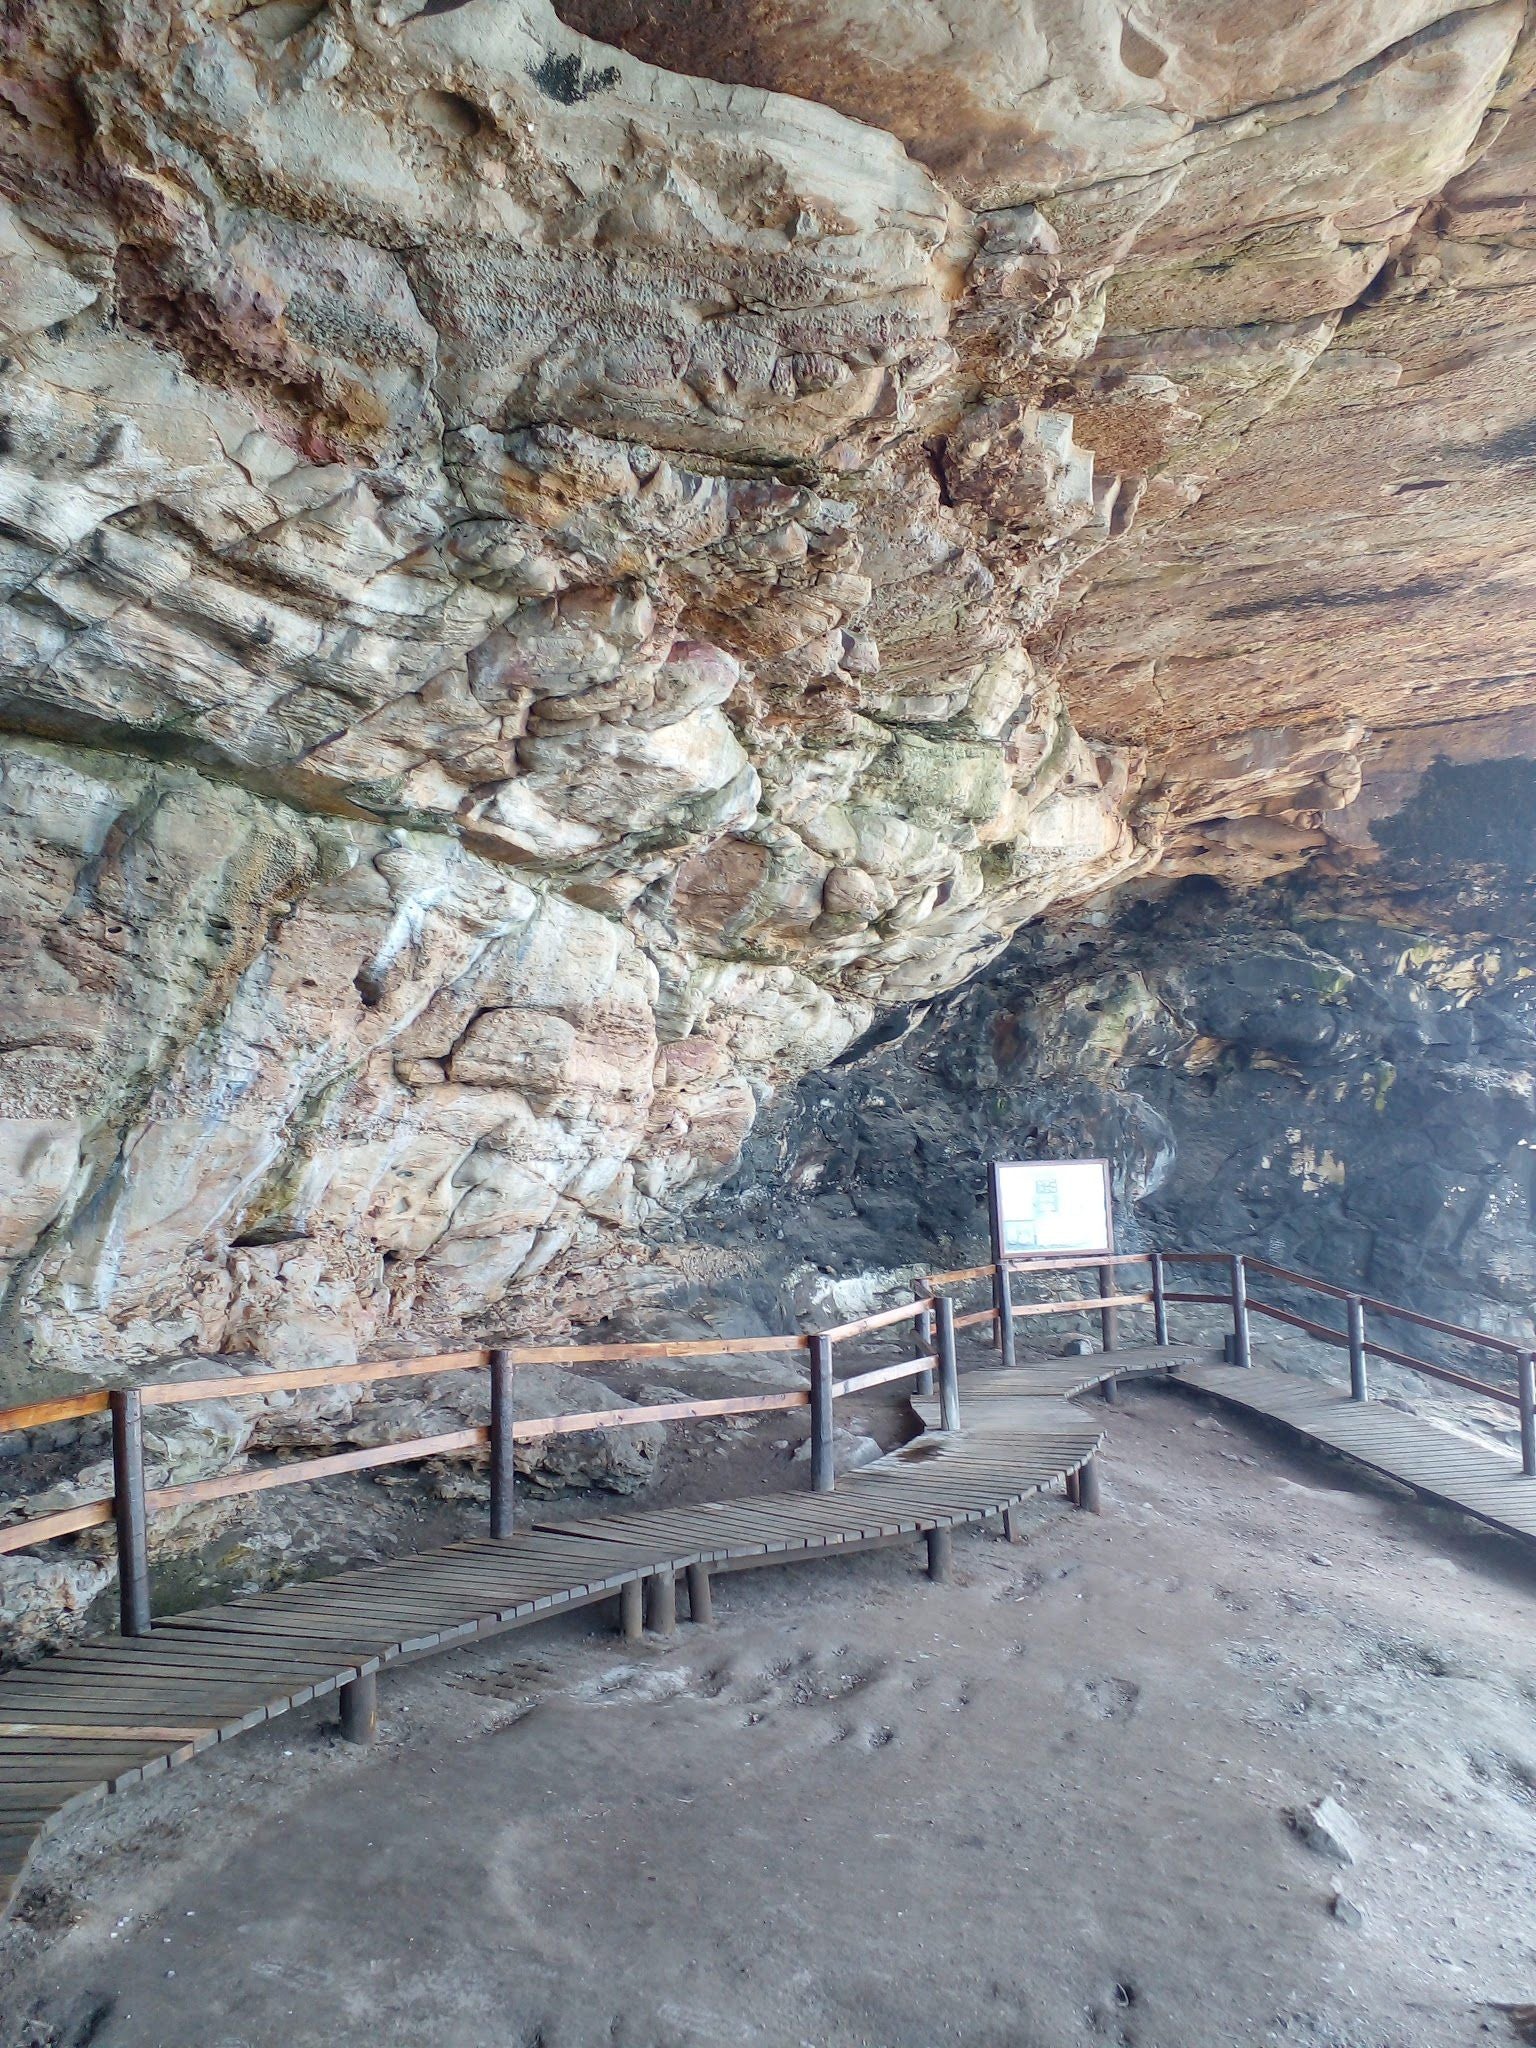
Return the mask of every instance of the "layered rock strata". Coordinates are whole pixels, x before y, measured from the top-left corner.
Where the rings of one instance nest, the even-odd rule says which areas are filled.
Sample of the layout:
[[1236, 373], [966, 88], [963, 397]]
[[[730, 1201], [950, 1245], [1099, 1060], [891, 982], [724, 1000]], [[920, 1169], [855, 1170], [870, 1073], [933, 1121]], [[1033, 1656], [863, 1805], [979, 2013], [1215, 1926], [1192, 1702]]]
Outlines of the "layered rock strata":
[[[3, 1391], [160, 1369], [168, 1354], [311, 1363], [508, 1324], [552, 1335], [624, 1303], [685, 1209], [730, 1173], [764, 1101], [971, 978], [1044, 913], [1114, 919], [1115, 890], [1192, 875], [1245, 885], [1390, 862], [1390, 819], [1433, 762], [1536, 754], [1529, 655], [1531, 44], [1523, 5], [1327, 0], [1276, 19], [1233, 4], [879, 6], [607, 0], [129, 0], [23, 5], [0, 26], [0, 865], [0, 1260]], [[326, 1441], [368, 1425], [311, 1406], [289, 1440]]]
[[[1058, 304], [1053, 235], [1029, 208], [981, 230], [893, 140], [833, 114], [752, 91], [712, 91], [587, 46], [539, 9], [273, 6], [22, 12], [8, 32], [5, 454], [0, 473], [7, 835], [6, 1324], [15, 1359], [94, 1370], [184, 1348], [320, 1360], [464, 1319], [705, 1186], [731, 1163], [765, 1092], [839, 1052], [885, 1006], [951, 986], [1041, 907], [1149, 859], [1125, 817], [1135, 754], [1085, 744], [1024, 649], [1024, 624], [1109, 520], [1068, 420], [1012, 397], [970, 406], [998, 297], [1020, 353], [1069, 365], [1091, 338]], [[930, 431], [961, 420], [941, 465]]]

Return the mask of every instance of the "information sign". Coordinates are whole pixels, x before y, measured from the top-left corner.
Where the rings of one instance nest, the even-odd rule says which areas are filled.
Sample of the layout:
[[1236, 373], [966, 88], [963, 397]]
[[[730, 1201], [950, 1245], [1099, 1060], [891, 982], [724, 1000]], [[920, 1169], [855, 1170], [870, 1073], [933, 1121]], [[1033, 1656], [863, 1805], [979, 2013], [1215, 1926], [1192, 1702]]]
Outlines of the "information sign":
[[994, 1257], [1037, 1255], [1111, 1254], [1114, 1248], [1109, 1165], [1106, 1160], [995, 1162], [988, 1172]]

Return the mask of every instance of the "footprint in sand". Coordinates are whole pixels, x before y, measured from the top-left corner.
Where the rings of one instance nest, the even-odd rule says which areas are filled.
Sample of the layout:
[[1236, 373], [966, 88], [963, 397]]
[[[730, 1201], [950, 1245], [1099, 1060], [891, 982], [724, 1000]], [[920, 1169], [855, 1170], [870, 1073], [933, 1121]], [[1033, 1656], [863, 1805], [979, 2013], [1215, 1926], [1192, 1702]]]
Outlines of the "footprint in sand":
[[1114, 1677], [1100, 1677], [1081, 1682], [1075, 1689], [1084, 1708], [1091, 1717], [1107, 1721], [1121, 1721], [1129, 1719], [1139, 1708], [1141, 1688], [1136, 1682]]

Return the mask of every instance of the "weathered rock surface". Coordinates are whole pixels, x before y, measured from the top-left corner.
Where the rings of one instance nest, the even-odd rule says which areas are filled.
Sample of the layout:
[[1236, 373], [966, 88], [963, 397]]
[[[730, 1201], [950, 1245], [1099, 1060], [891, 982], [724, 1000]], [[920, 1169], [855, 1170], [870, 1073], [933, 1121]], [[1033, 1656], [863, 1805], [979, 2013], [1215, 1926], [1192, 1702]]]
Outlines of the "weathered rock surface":
[[[1120, 8], [950, 0], [939, 8], [546, 0], [72, 0], [11, 8], [0, 34], [0, 1391], [151, 1368], [168, 1355], [325, 1362], [469, 1328], [560, 1329], [623, 1303], [681, 1212], [729, 1175], [764, 1101], [986, 968], [1019, 929], [1158, 875], [1250, 882], [1392, 862], [1390, 828], [1434, 763], [1536, 755], [1530, 658], [1532, 41], [1520, 0], [1327, 0], [1289, 14], [1161, 0]], [[1106, 1053], [1061, 1036], [1032, 1061], [1170, 1060], [1168, 1087], [1195, 1073], [1211, 1000], [1195, 967]], [[1319, 954], [1374, 989], [1381, 961], [1326, 935], [1271, 949], [1275, 993]], [[1172, 962], [1104, 960], [1150, 991]]]
[[[541, 8], [208, 7], [23, 15], [8, 33], [5, 454], [0, 470], [9, 927], [7, 1330], [20, 1360], [92, 1368], [187, 1346], [319, 1360], [475, 1313], [728, 1168], [766, 1090], [838, 1053], [884, 1005], [950, 986], [1039, 908], [1146, 860], [1123, 815], [1132, 757], [1081, 742], [1023, 648], [1024, 617], [1105, 519], [1066, 419], [1009, 397], [975, 410], [943, 473], [923, 435], [968, 389], [952, 327], [978, 231], [899, 144], [828, 112], [594, 58]], [[998, 291], [1051, 271], [1051, 234], [1026, 208], [997, 244]], [[1066, 362], [1087, 337], [1053, 333], [1045, 348]], [[1060, 538], [1061, 568], [1029, 559]]]
[[711, 1209], [712, 1228], [751, 1257], [740, 1288], [768, 1310], [777, 1276], [823, 1261], [886, 1272], [968, 1261], [985, 1247], [984, 1161], [1004, 1155], [1110, 1156], [1122, 1241], [1246, 1250], [1491, 1333], [1530, 1339], [1536, 1286], [1536, 768], [1511, 763], [1437, 767], [1395, 818], [1377, 824], [1382, 862], [1351, 880], [1314, 874], [1242, 894], [1192, 881], [1120, 910], [1022, 932], [1006, 956], [965, 990], [785, 1095], [754, 1132], [743, 1169]]

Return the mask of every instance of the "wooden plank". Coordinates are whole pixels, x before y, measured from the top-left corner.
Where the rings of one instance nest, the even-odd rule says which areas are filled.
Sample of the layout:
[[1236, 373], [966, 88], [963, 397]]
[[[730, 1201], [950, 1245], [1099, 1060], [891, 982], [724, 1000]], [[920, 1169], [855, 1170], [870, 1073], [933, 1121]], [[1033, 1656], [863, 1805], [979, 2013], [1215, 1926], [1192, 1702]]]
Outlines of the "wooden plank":
[[[283, 1611], [324, 1612], [343, 1604], [354, 1609], [367, 1608], [382, 1601], [414, 1601], [440, 1596], [439, 1589], [449, 1592], [456, 1583], [468, 1591], [490, 1584], [502, 1595], [515, 1595], [520, 1591], [544, 1590], [560, 1581], [566, 1561], [546, 1559], [501, 1560], [493, 1556], [478, 1558], [458, 1556], [442, 1564], [412, 1561], [408, 1570], [334, 1582], [326, 1588], [291, 1594], [285, 1601]], [[586, 1562], [589, 1568], [595, 1561], [588, 1552]]]
[[56, 1422], [81, 1418], [107, 1412], [109, 1405], [109, 1394], [104, 1388], [88, 1393], [30, 1402], [0, 1409], [0, 1435], [16, 1432]]
[[92, 1527], [109, 1523], [113, 1518], [113, 1499], [109, 1497], [72, 1508], [34, 1517], [20, 1523], [0, 1527], [0, 1554], [10, 1553]]
[[266, 1695], [261, 1688], [226, 1692], [179, 1687], [139, 1691], [115, 1688], [94, 1690], [59, 1686], [19, 1698], [5, 1697], [0, 1709], [10, 1722], [54, 1716], [83, 1724], [102, 1720], [119, 1723], [133, 1718], [165, 1722], [195, 1720], [208, 1725], [219, 1725], [269, 1708], [292, 1697], [288, 1694]]
[[834, 1495], [807, 1495], [803, 1506], [788, 1507], [776, 1502], [770, 1510], [743, 1501], [739, 1507], [726, 1506], [710, 1519], [710, 1528], [749, 1543], [769, 1545], [804, 1542], [832, 1531], [845, 1532], [862, 1518], [845, 1496]]
[[677, 1532], [685, 1526], [680, 1518], [685, 1514], [696, 1514], [697, 1510], [663, 1510], [654, 1515], [654, 1529], [645, 1526], [652, 1518], [615, 1514], [534, 1524], [534, 1532], [542, 1537], [556, 1537], [589, 1544], [613, 1543], [616, 1552], [643, 1544], [650, 1548], [663, 1541], [682, 1540]]
[[291, 1646], [272, 1655], [220, 1657], [207, 1650], [196, 1655], [178, 1652], [176, 1635], [158, 1630], [148, 1640], [160, 1646], [164, 1634], [165, 1654], [137, 1659], [114, 1653], [108, 1645], [93, 1654], [88, 1645], [61, 1658], [0, 1678], [0, 1698], [8, 1697], [18, 1685], [88, 1682], [103, 1687], [204, 1682], [247, 1683], [260, 1676], [279, 1676], [300, 1681], [335, 1667], [322, 1652], [302, 1656], [302, 1646]]
[[[1014, 1318], [1041, 1317], [1070, 1314], [1119, 1306], [1143, 1306], [1152, 1304], [1151, 1293], [1138, 1292], [1106, 1296], [1074, 1298], [1058, 1302], [1015, 1304], [1013, 1310]], [[1116, 1355], [1108, 1352], [1105, 1356]]]
[[108, 1789], [102, 1778], [61, 1779], [54, 1777], [37, 1776], [30, 1779], [14, 1778], [0, 1779], [0, 1829], [24, 1821], [44, 1821], [51, 1815], [103, 1797]]
[[187, 1503], [234, 1497], [322, 1478], [474, 1448], [488, 1441], [489, 1431], [483, 1426], [399, 1443], [305, 1460], [211, 1480], [197, 1481], [150, 1491], [145, 1498], [152, 1511]]
[[[373, 1656], [385, 1662], [409, 1650], [431, 1647], [439, 1638], [439, 1632], [416, 1632], [403, 1638], [378, 1629], [361, 1629], [340, 1619], [324, 1625], [322, 1618], [294, 1617], [288, 1625], [269, 1614], [256, 1614], [218, 1622], [217, 1626], [223, 1631], [255, 1637], [328, 1644], [342, 1658]], [[175, 1625], [173, 1620], [156, 1626], [156, 1633]]]
[[937, 1362], [933, 1354], [923, 1353], [914, 1358], [832, 1382], [833, 1398], [840, 1398], [881, 1384], [935, 1370]]
[[237, 1669], [245, 1663], [273, 1669], [274, 1664], [312, 1671], [331, 1667], [325, 1658], [297, 1647], [285, 1650], [277, 1647], [263, 1654], [213, 1642], [200, 1643], [158, 1628], [150, 1638], [126, 1640], [111, 1638], [89, 1640], [31, 1669], [37, 1671], [66, 1671], [87, 1667], [131, 1675], [145, 1671], [202, 1669], [215, 1667]]
[[908, 1303], [903, 1303], [886, 1310], [872, 1313], [814, 1333], [829, 1341], [835, 1342], [874, 1331], [905, 1321], [913, 1321], [934, 1307], [933, 1296], [921, 1296]]
[[0, 1771], [33, 1773], [37, 1783], [98, 1783], [115, 1790], [157, 1776], [175, 1761], [188, 1761], [197, 1751], [189, 1742], [169, 1749], [163, 1744], [151, 1749], [125, 1750], [33, 1737], [23, 1750], [0, 1756]]
[[1519, 1409], [1519, 1398], [1516, 1392], [1382, 1345], [1373, 1341], [1367, 1341], [1364, 1348], [1368, 1355], [1402, 1366], [1443, 1382], [1453, 1384], [1510, 1407]]
[[252, 1619], [278, 1624], [280, 1630], [290, 1629], [296, 1633], [328, 1629], [333, 1636], [340, 1630], [365, 1631], [380, 1641], [393, 1641], [402, 1633], [440, 1634], [463, 1623], [465, 1616], [447, 1611], [446, 1603], [392, 1601], [381, 1595], [369, 1602], [343, 1600], [278, 1610], [253, 1605]]
[[662, 1358], [673, 1359], [722, 1355], [743, 1355], [806, 1351], [810, 1340], [804, 1333], [753, 1338], [698, 1340], [679, 1340], [556, 1346], [507, 1346], [515, 1363], [563, 1365]]
[[132, 1723], [114, 1724], [45, 1716], [36, 1716], [26, 1719], [0, 1719], [0, 1736], [42, 1735], [52, 1740], [71, 1738], [94, 1741], [117, 1740], [207, 1744], [216, 1731], [212, 1725], [200, 1722], [196, 1725], [171, 1725], [155, 1723]]
[[744, 1519], [735, 1524], [745, 1533], [756, 1533], [760, 1540], [818, 1540], [833, 1535], [844, 1538], [901, 1534], [901, 1511], [836, 1490], [832, 1496], [808, 1497], [806, 1504], [788, 1509], [776, 1506], [771, 1515], [763, 1516], [757, 1527]]
[[[253, 1603], [249, 1611], [239, 1611], [210, 1624], [200, 1616], [198, 1626], [215, 1626], [223, 1632], [259, 1633], [266, 1638], [318, 1645], [323, 1644], [340, 1653], [380, 1654], [380, 1647], [393, 1644], [396, 1639], [375, 1626], [363, 1628], [346, 1616], [259, 1608]], [[156, 1633], [175, 1625], [172, 1621], [157, 1625]]]
[[473, 1350], [404, 1359], [374, 1361], [327, 1368], [294, 1368], [197, 1380], [172, 1381], [143, 1386], [139, 1391], [144, 1406], [202, 1402], [255, 1396], [275, 1391], [290, 1391], [329, 1386], [363, 1384], [487, 1367], [489, 1352]]
[[[327, 1672], [341, 1683], [378, 1669], [378, 1659], [361, 1655], [350, 1659], [333, 1654], [325, 1644], [256, 1641], [230, 1631], [209, 1631], [206, 1636], [191, 1631], [175, 1633], [168, 1638], [173, 1643], [185, 1642], [200, 1654], [206, 1644], [208, 1657], [229, 1656], [238, 1667], [247, 1663], [282, 1671], [291, 1667], [296, 1671], [313, 1670]], [[167, 1630], [158, 1626], [153, 1639], [158, 1642], [167, 1638]]]
[[147, 1741], [128, 1744], [109, 1738], [90, 1742], [59, 1740], [36, 1735], [16, 1736], [0, 1736], [0, 1764], [8, 1767], [22, 1760], [39, 1759], [90, 1770], [117, 1762], [143, 1762], [163, 1753], [163, 1744]]
[[542, 1563], [536, 1571], [523, 1568], [512, 1574], [497, 1570], [492, 1559], [479, 1563], [469, 1560], [455, 1566], [455, 1572], [468, 1585], [498, 1586], [508, 1592], [548, 1590], [561, 1583], [569, 1583], [573, 1590], [586, 1581], [614, 1582], [633, 1573], [633, 1545], [602, 1545], [573, 1539], [567, 1556]]
[[810, 1406], [809, 1392], [797, 1391], [769, 1396], [727, 1398], [642, 1405], [599, 1411], [586, 1411], [520, 1421], [513, 1426], [514, 1441], [540, 1441], [550, 1436], [619, 1427], [631, 1427], [660, 1421], [781, 1412]]

